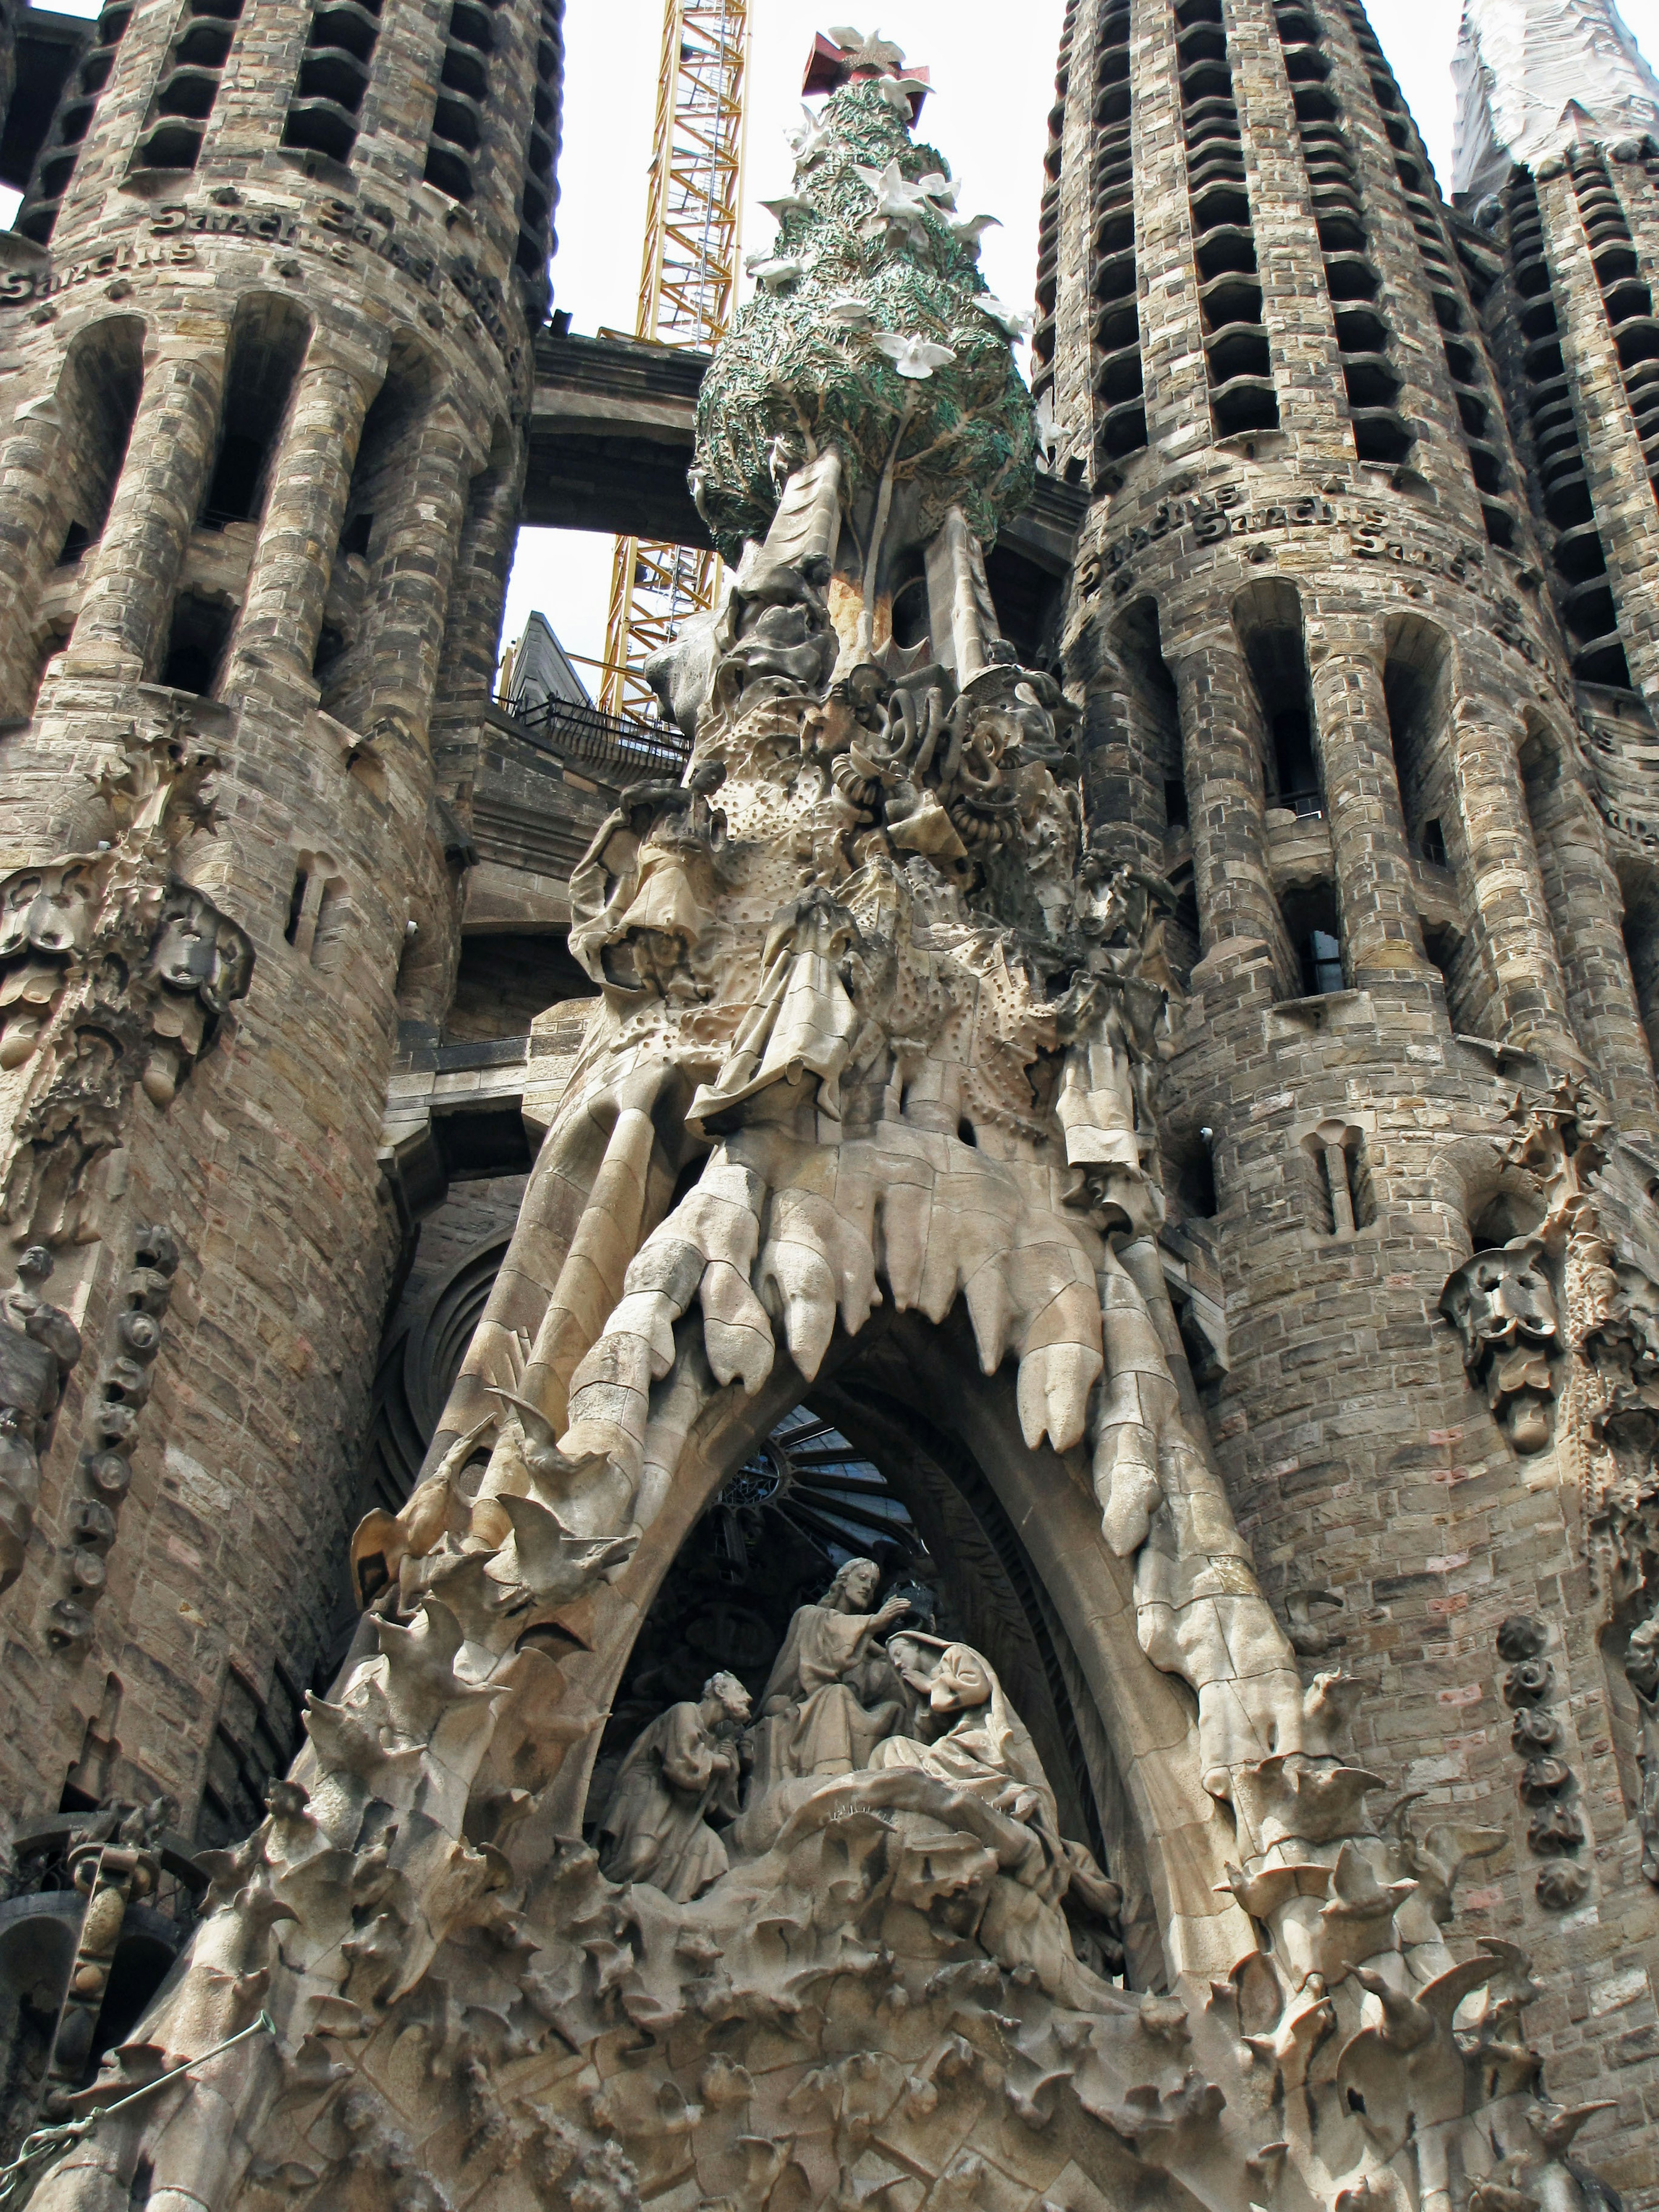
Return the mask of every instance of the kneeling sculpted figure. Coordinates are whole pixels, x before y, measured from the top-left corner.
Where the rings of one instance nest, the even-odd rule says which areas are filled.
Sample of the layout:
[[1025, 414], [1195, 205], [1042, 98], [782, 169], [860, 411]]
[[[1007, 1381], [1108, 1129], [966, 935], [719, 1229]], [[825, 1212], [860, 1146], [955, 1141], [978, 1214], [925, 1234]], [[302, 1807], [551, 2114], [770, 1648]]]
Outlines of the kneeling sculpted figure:
[[676, 1704], [649, 1725], [635, 1741], [622, 1765], [602, 1826], [601, 1866], [613, 1882], [648, 1882], [679, 1904], [690, 1902], [727, 1871], [730, 1863], [726, 1846], [708, 1821], [710, 1813], [729, 1818], [737, 1813], [740, 1759], [735, 1739], [751, 1717], [748, 1693], [733, 1675], [721, 1671], [705, 1683], [700, 1701]]

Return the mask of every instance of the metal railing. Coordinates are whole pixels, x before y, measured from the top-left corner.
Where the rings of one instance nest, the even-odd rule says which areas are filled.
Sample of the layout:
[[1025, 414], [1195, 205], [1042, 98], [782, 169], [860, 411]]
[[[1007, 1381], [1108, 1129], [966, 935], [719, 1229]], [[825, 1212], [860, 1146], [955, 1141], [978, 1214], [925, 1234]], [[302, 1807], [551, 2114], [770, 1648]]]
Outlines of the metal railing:
[[1281, 793], [1269, 803], [1291, 811], [1300, 819], [1322, 818], [1326, 810], [1322, 793], [1316, 789]]
[[611, 779], [629, 781], [650, 775], [680, 774], [690, 755], [690, 741], [672, 725], [611, 714], [600, 708], [552, 697], [526, 704], [506, 697], [495, 704], [526, 735], [566, 759], [599, 769]]

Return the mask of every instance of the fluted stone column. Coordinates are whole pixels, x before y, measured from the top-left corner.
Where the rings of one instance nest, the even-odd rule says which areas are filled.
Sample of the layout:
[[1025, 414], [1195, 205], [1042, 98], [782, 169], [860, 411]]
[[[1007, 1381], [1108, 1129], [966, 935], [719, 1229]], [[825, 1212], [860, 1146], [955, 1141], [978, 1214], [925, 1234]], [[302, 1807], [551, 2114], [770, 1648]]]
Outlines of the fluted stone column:
[[19, 404], [0, 454], [0, 716], [27, 714], [32, 704], [35, 669], [30, 617], [53, 559], [52, 518], [58, 500], [56, 482], [64, 450], [64, 427], [58, 401], [43, 394]]
[[1381, 673], [1372, 658], [1361, 652], [1339, 652], [1317, 661], [1311, 672], [1315, 732], [1328, 816], [1346, 970], [1355, 984], [1369, 971], [1423, 968], [1425, 957]]
[[66, 666], [76, 672], [143, 677], [155, 674], [169, 642], [168, 608], [212, 466], [228, 341], [228, 323], [198, 316], [161, 338], [145, 380], [122, 471], [69, 649]]
[[295, 385], [285, 435], [276, 464], [234, 649], [309, 677], [320, 630], [334, 549], [339, 538], [356, 451], [368, 405], [383, 373], [382, 365], [337, 355], [314, 340]]
[[1272, 887], [1267, 857], [1263, 735], [1248, 665], [1229, 631], [1181, 654], [1175, 665], [1202, 951], [1206, 957], [1228, 940], [1260, 941], [1270, 948], [1282, 979], [1292, 972], [1283, 921]]
[[1544, 884], [1560, 951], [1575, 1033], [1585, 1040], [1618, 1117], [1627, 1125], [1652, 1129], [1659, 1121], [1653, 1066], [1622, 929], [1624, 895], [1607, 854], [1605, 828], [1569, 769], [1565, 766], [1533, 798], [1530, 811], [1539, 847]]
[[352, 648], [350, 669], [328, 701], [331, 712], [350, 726], [367, 732], [389, 717], [425, 742], [435, 695], [449, 600], [471, 477], [481, 463], [457, 415], [445, 405], [422, 426], [417, 447], [412, 443], [396, 505], [380, 535], [362, 633]]
[[1455, 711], [1452, 729], [1454, 779], [1468, 868], [1467, 892], [1473, 895], [1473, 922], [1497, 984], [1505, 1040], [1519, 1043], [1538, 1039], [1547, 1054], [1553, 1042], [1565, 1042], [1575, 1055], [1566, 988], [1551, 921], [1540, 864], [1535, 849], [1516, 757], [1518, 734], [1466, 706]]

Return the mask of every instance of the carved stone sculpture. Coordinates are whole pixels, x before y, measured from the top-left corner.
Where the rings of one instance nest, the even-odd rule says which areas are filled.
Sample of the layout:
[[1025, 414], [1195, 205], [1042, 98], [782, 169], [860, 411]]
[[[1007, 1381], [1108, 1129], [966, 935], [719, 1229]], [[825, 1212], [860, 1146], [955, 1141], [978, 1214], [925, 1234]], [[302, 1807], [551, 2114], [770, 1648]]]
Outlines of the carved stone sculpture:
[[65, 1378], [82, 1354], [81, 1335], [68, 1315], [40, 1297], [40, 1287], [53, 1273], [53, 1256], [43, 1247], [30, 1247], [21, 1253], [13, 1286], [0, 1296], [0, 1591], [10, 1587], [22, 1570], [40, 1490], [40, 1454], [49, 1440]]
[[908, 1601], [895, 1596], [872, 1612], [881, 1575], [874, 1561], [856, 1558], [846, 1562], [821, 1600], [797, 1610], [763, 1695], [757, 1731], [753, 1794], [758, 1797], [779, 1780], [842, 1775], [868, 1765], [872, 1747], [896, 1726], [902, 1711], [892, 1666], [878, 1645], [884, 1632], [908, 1611]]
[[732, 1674], [721, 1673], [710, 1677], [699, 1702], [676, 1705], [643, 1731], [624, 1759], [600, 1828], [607, 1841], [600, 1863], [608, 1878], [620, 1884], [647, 1881], [679, 1903], [690, 1902], [727, 1871], [730, 1863], [725, 1846], [708, 1821], [711, 1814], [730, 1820], [737, 1814], [739, 1761], [735, 1738], [750, 1719], [749, 1695]]
[[1559, 1382], [1552, 1359], [1560, 1350], [1560, 1333], [1553, 1287], [1541, 1263], [1543, 1247], [1537, 1239], [1528, 1239], [1516, 1245], [1478, 1253], [1449, 1278], [1441, 1295], [1440, 1310], [1459, 1333], [1467, 1369], [1485, 1391], [1493, 1412], [1506, 1425], [1516, 1451], [1531, 1454], [1543, 1449], [1549, 1438], [1549, 1408]]
[[155, 735], [128, 730], [121, 755], [101, 771], [98, 788], [122, 826], [100, 852], [67, 856], [0, 878], [0, 1071], [12, 1071], [6, 1145], [0, 1151], [0, 1212], [16, 1238], [58, 1245], [97, 1236], [88, 1201], [92, 1171], [122, 1140], [123, 1112], [134, 1083], [164, 1109], [190, 1066], [211, 1042], [222, 1015], [249, 988], [253, 954], [246, 934], [171, 871], [178, 846], [192, 830], [212, 830], [214, 816], [201, 787], [218, 763], [211, 751], [192, 745], [182, 726], [168, 724]]

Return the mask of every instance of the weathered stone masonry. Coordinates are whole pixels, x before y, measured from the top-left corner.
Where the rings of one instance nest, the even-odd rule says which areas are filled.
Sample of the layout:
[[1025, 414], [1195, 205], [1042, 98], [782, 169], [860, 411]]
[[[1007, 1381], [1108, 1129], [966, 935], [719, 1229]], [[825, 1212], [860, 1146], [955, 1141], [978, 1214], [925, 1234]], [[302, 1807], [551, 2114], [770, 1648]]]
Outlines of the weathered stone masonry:
[[[59, 1249], [51, 1290], [88, 1345], [47, 1453], [24, 1571], [7, 1600], [0, 1794], [9, 1808], [55, 1808], [62, 1792], [176, 1796], [185, 1821], [244, 1823], [262, 1771], [289, 1748], [298, 1695], [325, 1649], [396, 1235], [375, 1159], [398, 1021], [451, 987], [473, 762], [516, 520], [532, 330], [544, 312], [561, 52], [558, 9], [523, 1], [386, 9], [143, 0], [101, 17], [42, 149], [0, 280], [0, 712], [5, 714], [0, 863], [15, 870], [114, 838], [118, 819], [93, 780], [133, 728], [211, 754], [216, 834], [190, 826], [173, 865], [248, 940], [252, 978], [173, 1098], [132, 1092], [88, 1196], [94, 1241]], [[76, 1499], [80, 1415], [134, 1224], [161, 1224], [178, 1240], [179, 1268], [100, 1591], [77, 1638], [47, 1636]]]
[[[1630, 830], [1650, 729], [1630, 682], [1644, 686], [1655, 513], [1639, 438], [1639, 301], [1599, 287], [1586, 222], [1651, 191], [1632, 146], [1517, 173], [1489, 221], [1446, 209], [1362, 10], [1328, 0], [1139, 1], [1133, 74], [1133, 215], [1148, 448], [1125, 453], [1086, 395], [1068, 290], [1086, 283], [1085, 167], [1095, 141], [1074, 100], [1078, 65], [1117, 18], [1105, 3], [1074, 13], [1059, 176], [1053, 386], [1073, 467], [1095, 487], [1061, 647], [1065, 676], [1085, 696], [1085, 786], [1101, 836], [1188, 885], [1193, 1002], [1170, 1081], [1173, 1249], [1226, 1305], [1224, 1359], [1205, 1395], [1231, 1484], [1285, 1618], [1340, 1626], [1343, 1662], [1370, 1683], [1357, 1726], [1373, 1765], [1515, 1837], [1457, 1924], [1524, 1943], [1542, 1977], [1552, 2074], [1620, 2102], [1596, 2155], [1608, 2176], [1650, 2202], [1659, 2079], [1645, 1968], [1659, 1966], [1659, 1911], [1641, 1877], [1623, 1673], [1597, 1645], [1608, 1613], [1571, 1470], [1515, 1457], [1436, 1312], [1443, 1282], [1478, 1247], [1503, 1243], [1502, 1117], [1516, 1089], [1578, 1070], [1614, 1105], [1620, 1191], [1653, 1182], [1651, 836]], [[1509, 1614], [1544, 1620], [1587, 1843], [1562, 1862], [1592, 1876], [1538, 1887], [1494, 1638]], [[1547, 260], [1527, 229], [1537, 191]], [[1564, 478], [1583, 451], [1577, 503]]]

